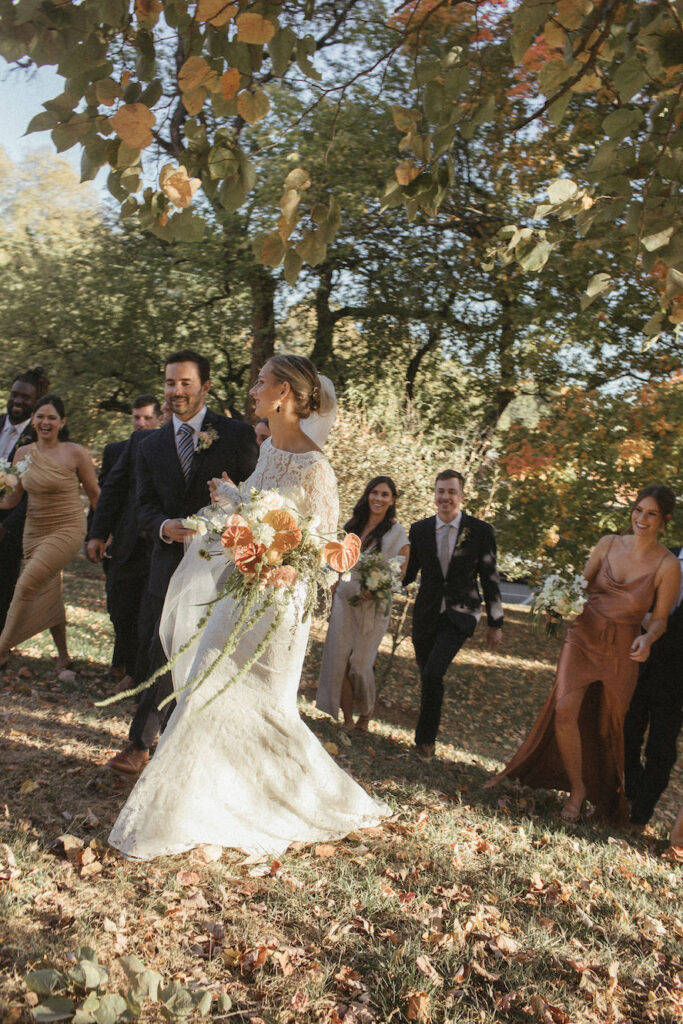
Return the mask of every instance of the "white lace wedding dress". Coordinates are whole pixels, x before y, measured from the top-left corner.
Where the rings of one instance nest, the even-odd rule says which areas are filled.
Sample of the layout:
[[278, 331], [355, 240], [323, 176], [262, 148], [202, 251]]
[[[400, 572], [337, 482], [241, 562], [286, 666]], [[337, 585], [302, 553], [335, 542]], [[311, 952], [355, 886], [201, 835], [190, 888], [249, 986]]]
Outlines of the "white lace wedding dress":
[[[276, 613], [271, 607], [257, 625], [242, 638], [234, 654], [220, 663], [197, 690], [177, 693], [178, 702], [153, 757], [126, 802], [109, 837], [110, 843], [128, 857], [146, 860], [185, 851], [202, 843], [237, 848], [249, 854], [279, 854], [293, 842], [314, 842], [341, 838], [354, 829], [375, 825], [393, 811], [367, 794], [330, 756], [300, 718], [297, 708], [297, 692], [311, 621], [302, 622], [303, 587], [298, 586], [282, 620], [264, 653], [241, 678], [219, 693], [252, 655]], [[304, 516], [318, 516], [322, 535], [335, 536], [338, 513], [337, 484], [329, 463], [320, 452], [296, 454], [275, 449], [269, 439], [263, 443], [255, 472], [241, 488], [281, 489]], [[179, 649], [193, 634], [229, 567], [224, 555], [208, 561], [199, 554], [208, 538], [195, 536], [171, 582], [162, 615], [161, 638], [168, 656]], [[176, 691], [217, 658], [240, 610], [231, 598], [220, 600], [200, 638], [172, 669]]]

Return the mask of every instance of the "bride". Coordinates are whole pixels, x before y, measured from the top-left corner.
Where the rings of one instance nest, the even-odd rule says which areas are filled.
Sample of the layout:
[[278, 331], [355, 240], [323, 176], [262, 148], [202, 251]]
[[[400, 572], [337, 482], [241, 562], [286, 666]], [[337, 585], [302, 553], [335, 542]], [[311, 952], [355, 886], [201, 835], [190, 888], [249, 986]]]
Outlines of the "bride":
[[[388, 806], [373, 799], [335, 763], [299, 717], [296, 698], [311, 621], [302, 622], [305, 584], [296, 584], [293, 598], [263, 654], [239, 677], [276, 614], [272, 605], [241, 641], [233, 655], [220, 661], [198, 689], [182, 687], [215, 661], [241, 610], [231, 597], [221, 597], [200, 636], [172, 666], [177, 705], [152, 759], [127, 800], [109, 837], [110, 843], [128, 857], [145, 860], [178, 853], [205, 843], [237, 848], [248, 854], [281, 854], [291, 843], [339, 839], [355, 829], [374, 825], [393, 812]], [[268, 418], [273, 436], [263, 442], [255, 472], [240, 488], [247, 496], [251, 488], [283, 490], [301, 515], [317, 517], [321, 535], [336, 538], [338, 505], [336, 478], [320, 448], [334, 421], [336, 402], [332, 383], [319, 376], [308, 358], [276, 354], [264, 366], [252, 391], [256, 415]], [[226, 558], [207, 559], [200, 554], [204, 538], [194, 537], [171, 582], [161, 621], [161, 639], [169, 659], [192, 637], [230, 569]], [[237, 489], [226, 481], [212, 481], [214, 499], [226, 509], [238, 501]]]

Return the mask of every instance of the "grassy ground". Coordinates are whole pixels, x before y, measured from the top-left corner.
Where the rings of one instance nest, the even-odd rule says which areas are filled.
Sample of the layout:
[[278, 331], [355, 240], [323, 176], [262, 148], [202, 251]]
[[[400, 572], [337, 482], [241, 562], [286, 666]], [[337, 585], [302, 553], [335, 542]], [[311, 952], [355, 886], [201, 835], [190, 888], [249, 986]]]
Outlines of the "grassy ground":
[[[0, 1017], [6, 1024], [71, 1016], [64, 997], [82, 1005], [87, 987], [100, 986], [76, 1021], [115, 1024], [127, 1007], [115, 993], [132, 987], [125, 974], [140, 971], [131, 954], [164, 978], [164, 1002], [140, 1001], [143, 1021], [194, 1019], [187, 992], [208, 991], [201, 1009], [214, 1019], [259, 1022], [488, 1022], [675, 1021], [683, 1008], [681, 868], [661, 859], [667, 827], [683, 795], [683, 773], [678, 768], [653, 826], [638, 838], [585, 823], [569, 827], [558, 821], [559, 796], [509, 789], [483, 793], [482, 782], [517, 747], [550, 687], [558, 647], [530, 631], [526, 609], [509, 608], [504, 649], [491, 656], [475, 638], [450, 672], [438, 761], [423, 765], [409, 753], [418, 695], [409, 642], [402, 646], [383, 685], [372, 734], [348, 739], [312, 705], [324, 630], [316, 627], [303, 681], [301, 712], [310, 727], [359, 781], [396, 807], [393, 821], [335, 844], [292, 849], [278, 862], [255, 863], [232, 851], [207, 850], [143, 865], [123, 861], [106, 847], [106, 836], [129, 789], [101, 768], [125, 738], [130, 707], [99, 710], [93, 704], [111, 685], [105, 678], [111, 641], [98, 572], [78, 559], [65, 580], [77, 677], [70, 682], [55, 681], [48, 637], [29, 642], [5, 676], [0, 724]], [[95, 954], [110, 974], [90, 982], [74, 964]], [[26, 976], [39, 969], [53, 972], [28, 979], [33, 988], [55, 988], [53, 1002], [25, 987]], [[153, 990], [155, 975], [137, 976], [137, 992]], [[380, 653], [377, 678], [383, 678], [388, 655]]]

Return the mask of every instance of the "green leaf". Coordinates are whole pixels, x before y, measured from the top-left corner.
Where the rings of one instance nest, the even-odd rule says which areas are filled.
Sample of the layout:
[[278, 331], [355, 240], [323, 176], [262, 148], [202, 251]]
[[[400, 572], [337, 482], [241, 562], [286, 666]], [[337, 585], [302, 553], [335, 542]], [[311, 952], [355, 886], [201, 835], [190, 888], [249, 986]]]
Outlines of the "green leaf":
[[184, 986], [176, 982], [171, 982], [161, 993], [160, 997], [166, 1012], [164, 1016], [171, 1020], [181, 1020], [190, 1015], [194, 1008], [192, 997], [188, 989]]
[[608, 273], [602, 272], [592, 277], [585, 291], [581, 298], [581, 309], [586, 310], [598, 296], [609, 293], [613, 287], [612, 279]]
[[316, 52], [316, 45], [314, 37], [309, 34], [297, 40], [297, 62], [302, 72], [307, 76], [317, 81], [321, 81], [322, 77], [321, 75], [311, 62], [310, 57]]
[[559, 125], [563, 119], [571, 100], [571, 93], [567, 91], [550, 105], [547, 112], [550, 121], [555, 125]]
[[519, 259], [519, 264], [522, 270], [526, 272], [534, 272], [538, 271], [544, 266], [547, 261], [551, 251], [551, 246], [547, 241], [543, 240], [535, 245], [528, 254]]
[[70, 973], [70, 977], [76, 985], [87, 990], [96, 989], [106, 984], [109, 976], [108, 971], [102, 965], [87, 959], [81, 961]]
[[56, 1021], [68, 1020], [73, 1017], [75, 1004], [73, 1000], [67, 998], [55, 996], [48, 999], [31, 1010], [32, 1015], [35, 1021], [39, 1024], [49, 1024]]
[[160, 79], [154, 78], [143, 91], [139, 98], [139, 102], [143, 103], [150, 108], [154, 107], [163, 94], [163, 85]]
[[62, 152], [67, 150], [82, 140], [89, 130], [89, 120], [85, 114], [77, 114], [67, 122], [58, 125], [52, 130], [51, 137], [54, 144], [58, 152]]
[[117, 1024], [121, 1017], [127, 1011], [127, 1004], [125, 999], [117, 993], [109, 993], [102, 998], [97, 1009], [93, 1014], [96, 1024]]
[[190, 209], [185, 209], [170, 218], [168, 225], [171, 230], [171, 234], [174, 241], [189, 242], [193, 243], [201, 241], [206, 227], [203, 217]]
[[525, 0], [517, 7], [512, 16], [513, 29], [512, 48], [513, 59], [517, 65], [521, 62], [528, 48], [537, 32], [545, 23], [555, 6], [550, 0], [542, 0], [538, 2], [534, 0]]
[[57, 991], [66, 987], [67, 983], [66, 977], [60, 972], [54, 969], [41, 969], [29, 973], [24, 980], [24, 982], [27, 988], [40, 996], [48, 996]]
[[445, 95], [452, 100], [458, 98], [467, 89], [469, 82], [469, 72], [467, 68], [461, 67], [452, 69], [446, 76], [443, 84]]
[[602, 123], [602, 128], [610, 138], [620, 141], [635, 131], [643, 120], [643, 115], [641, 111], [637, 109], [630, 109], [622, 108], [614, 111], [605, 118]]
[[59, 120], [58, 115], [54, 112], [47, 110], [39, 113], [32, 118], [24, 134], [28, 135], [35, 132], [50, 130], [58, 124]]
[[430, 81], [427, 85], [425, 92], [425, 97], [424, 101], [425, 111], [430, 121], [435, 122], [441, 122], [444, 112], [445, 94], [443, 85], [436, 81]]
[[288, 27], [281, 27], [275, 34], [271, 40], [267, 43], [267, 48], [271, 58], [273, 74], [277, 76], [283, 75], [289, 66], [291, 58], [297, 38], [296, 34]]
[[96, 951], [92, 947], [85, 945], [77, 947], [75, 954], [76, 961], [88, 960], [97, 963], [98, 959]]
[[623, 103], [628, 102], [644, 85], [647, 79], [646, 71], [638, 57], [634, 56], [629, 58], [618, 67], [614, 77], [614, 86], [617, 90]]
[[418, 87], [425, 85], [436, 77], [442, 69], [442, 62], [440, 58], [436, 57], [426, 57], [419, 61], [413, 76], [413, 83]]
[[228, 1013], [232, 1008], [232, 1000], [230, 996], [226, 993], [222, 993], [219, 997], [217, 1006], [219, 1013]]
[[595, 156], [588, 166], [589, 173], [594, 174], [599, 174], [613, 167], [617, 143], [612, 140], [602, 143]]
[[195, 1008], [199, 1014], [204, 1015], [208, 1014], [212, 1006], [212, 997], [210, 992], [202, 991], [197, 991], [192, 994], [192, 998], [195, 1005]]
[[548, 97], [554, 94], [569, 77], [570, 73], [570, 69], [562, 58], [556, 57], [543, 64], [538, 76], [540, 85], [542, 90]]
[[303, 232], [303, 237], [295, 249], [303, 261], [307, 262], [312, 266], [316, 266], [323, 262], [327, 253], [327, 246], [321, 232], [308, 229]]

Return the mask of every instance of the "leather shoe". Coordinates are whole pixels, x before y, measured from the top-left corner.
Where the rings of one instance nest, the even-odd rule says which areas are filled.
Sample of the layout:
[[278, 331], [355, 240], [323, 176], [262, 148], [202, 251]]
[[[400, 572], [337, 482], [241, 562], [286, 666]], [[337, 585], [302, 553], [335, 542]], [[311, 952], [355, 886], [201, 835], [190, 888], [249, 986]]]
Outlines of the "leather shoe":
[[132, 744], [128, 744], [125, 748], [113, 757], [106, 763], [105, 767], [114, 773], [127, 776], [139, 776], [149, 762], [149, 751], [138, 748]]
[[435, 749], [435, 744], [424, 743], [422, 744], [415, 744], [414, 750], [417, 757], [424, 761], [429, 761], [434, 757]]

